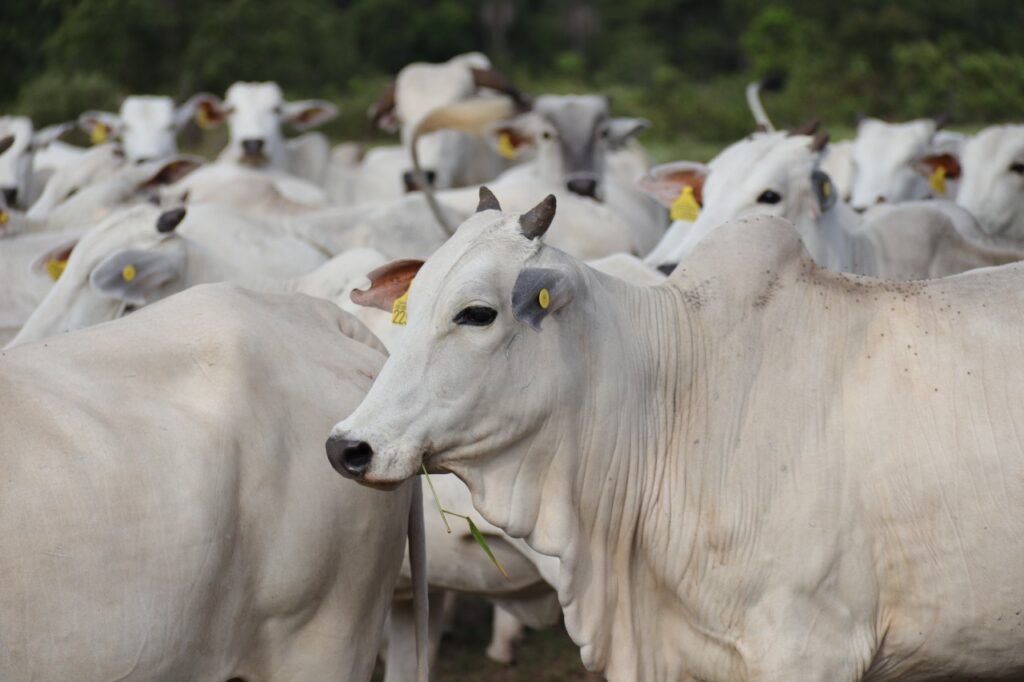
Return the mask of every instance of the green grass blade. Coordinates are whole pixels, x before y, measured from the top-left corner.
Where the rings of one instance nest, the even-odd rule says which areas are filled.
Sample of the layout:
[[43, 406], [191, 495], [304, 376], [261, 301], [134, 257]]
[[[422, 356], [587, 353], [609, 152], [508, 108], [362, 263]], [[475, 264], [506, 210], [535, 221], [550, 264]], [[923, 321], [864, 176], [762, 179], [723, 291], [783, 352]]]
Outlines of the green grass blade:
[[429, 476], [424, 464], [421, 464], [422, 470], [436, 504], [438, 510], [446, 529], [449, 534], [452, 532], [446, 518], [445, 513], [440, 503], [439, 498]]
[[474, 539], [484, 551], [506, 580], [510, 580], [510, 577], [500, 563], [490, 548], [483, 535], [471, 519], [466, 517], [470, 531]]

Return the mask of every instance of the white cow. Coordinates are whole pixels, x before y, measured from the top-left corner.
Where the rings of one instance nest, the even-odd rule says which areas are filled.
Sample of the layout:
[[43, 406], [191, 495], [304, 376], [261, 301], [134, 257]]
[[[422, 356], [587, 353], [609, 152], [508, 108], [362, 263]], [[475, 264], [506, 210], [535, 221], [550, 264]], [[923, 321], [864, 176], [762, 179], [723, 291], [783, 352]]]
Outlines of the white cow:
[[947, 165], [962, 172], [961, 184], [957, 196], [957, 202], [976, 217], [985, 233], [1024, 244], [1024, 125], [1000, 125], [987, 127], [972, 137], [964, 144], [961, 155], [951, 159], [940, 154], [927, 159], [924, 164], [926, 169]]
[[955, 150], [963, 140], [963, 136], [941, 130], [941, 123], [933, 119], [921, 119], [900, 123], [891, 123], [873, 118], [864, 118], [859, 123], [851, 151], [853, 181], [849, 201], [856, 210], [865, 210], [879, 203], [894, 203], [933, 197], [950, 198], [956, 195], [955, 177], [934, 178], [930, 183], [928, 177], [921, 174], [919, 165], [923, 157], [942, 151]]
[[1, 116], [0, 121], [0, 194], [4, 205], [10, 208], [24, 208], [30, 205], [40, 193], [45, 183], [45, 177], [37, 177], [34, 171], [33, 162], [35, 154], [55, 141], [62, 135], [75, 126], [71, 123], [56, 124], [36, 131], [31, 120], [22, 116]]
[[1024, 632], [1018, 612], [1024, 600], [1024, 455], [1018, 320], [1024, 305], [1024, 266], [1009, 266], [935, 281], [896, 284], [835, 273], [815, 266], [789, 223], [766, 215], [739, 220], [710, 235], [665, 285], [641, 289], [601, 275], [540, 240], [550, 221], [547, 209], [519, 215], [488, 209], [472, 217], [420, 270], [408, 295], [408, 340], [393, 353], [362, 404], [332, 429], [326, 451], [335, 469], [372, 487], [392, 487], [421, 470], [454, 472], [471, 490], [474, 506], [489, 521], [561, 562], [558, 589], [566, 623], [586, 666], [613, 681], [658, 680], [849, 682], [911, 679], [1017, 679], [1024, 675]]
[[285, 101], [280, 87], [275, 82], [237, 82], [228, 88], [224, 101], [208, 107], [207, 119], [212, 125], [226, 121], [229, 129], [229, 143], [219, 156], [219, 160], [235, 162], [252, 167], [291, 173], [317, 184], [322, 183], [330, 153], [329, 146], [324, 135], [312, 133], [286, 140], [281, 129], [286, 123], [301, 132], [328, 122], [337, 115], [337, 108], [331, 103], [321, 100]]
[[673, 205], [686, 189], [700, 212], [693, 224], [678, 221], [646, 261], [654, 267], [684, 260], [707, 235], [729, 220], [761, 214], [783, 217], [794, 223], [816, 263], [836, 270], [891, 279], [917, 279], [938, 277], [976, 268], [1018, 261], [1024, 253], [1009, 242], [995, 240], [982, 233], [968, 213], [947, 202], [911, 202], [861, 218], [840, 200], [830, 178], [818, 168], [827, 137], [778, 133], [756, 134], [727, 148], [708, 164], [682, 162], [656, 167], [641, 184], [667, 205]]
[[0, 354], [0, 400], [5, 418], [0, 430], [4, 475], [0, 488], [0, 571], [5, 579], [0, 601], [0, 672], [2, 679], [161, 680], [369, 680], [401, 561], [413, 487], [385, 496], [324, 474], [320, 433], [329, 428], [338, 410], [354, 408], [384, 361], [365, 329], [335, 306], [304, 297], [256, 295], [230, 286], [200, 287], [121, 321]]
[[217, 100], [213, 96], [201, 93], [194, 96], [180, 106], [176, 106], [171, 98], [166, 96], [140, 95], [127, 96], [123, 101], [118, 113], [92, 110], [79, 115], [78, 124], [96, 143], [114, 139], [119, 139], [127, 156], [132, 161], [151, 161], [164, 159], [177, 153], [177, 134], [195, 117], [199, 108], [212, 106]]
[[299, 291], [323, 296], [330, 290], [338, 300], [359, 283], [366, 269], [361, 270], [350, 260], [330, 264], [324, 272], [291, 280], [277, 278], [309, 272], [325, 263], [325, 257], [305, 243], [259, 227], [220, 207], [202, 206], [161, 212], [158, 208], [145, 204], [116, 212], [80, 238], [60, 245], [36, 258], [36, 271], [53, 259], [63, 259], [62, 273], [8, 345], [14, 346], [113, 319], [196, 284], [228, 280], [266, 291]]

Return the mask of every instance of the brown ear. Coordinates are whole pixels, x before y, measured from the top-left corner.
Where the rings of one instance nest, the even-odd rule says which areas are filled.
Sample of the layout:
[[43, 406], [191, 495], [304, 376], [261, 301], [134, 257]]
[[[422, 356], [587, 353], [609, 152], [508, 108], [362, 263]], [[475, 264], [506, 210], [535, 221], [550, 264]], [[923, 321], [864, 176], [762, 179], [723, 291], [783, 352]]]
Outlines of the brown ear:
[[655, 167], [637, 181], [637, 185], [640, 189], [654, 198], [666, 207], [670, 207], [679, 197], [684, 188], [689, 186], [692, 190], [694, 198], [699, 205], [703, 206], [702, 188], [709, 170], [705, 165], [691, 162], [677, 162]]
[[937, 168], [942, 167], [945, 172], [945, 178], [952, 180], [959, 179], [961, 172], [961, 167], [957, 157], [949, 153], [939, 153], [935, 154], [928, 154], [917, 159], [914, 164], [915, 169], [922, 175], [929, 178], [933, 175]]
[[405, 294], [417, 273], [425, 262], [421, 260], [405, 259], [386, 264], [368, 273], [371, 284], [370, 288], [366, 290], [353, 290], [350, 296], [351, 300], [358, 305], [377, 308], [389, 312], [393, 310], [394, 301]]

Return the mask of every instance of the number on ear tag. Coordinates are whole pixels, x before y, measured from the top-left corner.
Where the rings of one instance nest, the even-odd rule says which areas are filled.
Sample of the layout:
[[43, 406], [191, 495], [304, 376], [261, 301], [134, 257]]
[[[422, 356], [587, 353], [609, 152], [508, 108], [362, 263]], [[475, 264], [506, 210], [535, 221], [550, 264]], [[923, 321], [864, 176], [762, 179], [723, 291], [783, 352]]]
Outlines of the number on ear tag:
[[938, 165], [929, 178], [929, 186], [934, 193], [939, 196], [945, 196], [947, 190], [946, 185], [946, 170], [944, 166]]
[[391, 320], [393, 324], [404, 326], [407, 324], [407, 301], [409, 293], [408, 288], [405, 293], [394, 301], [392, 309], [392, 316]]
[[693, 222], [697, 220], [700, 212], [700, 206], [695, 197], [692, 186], [685, 186], [677, 199], [673, 202], [670, 212], [670, 217], [674, 220]]

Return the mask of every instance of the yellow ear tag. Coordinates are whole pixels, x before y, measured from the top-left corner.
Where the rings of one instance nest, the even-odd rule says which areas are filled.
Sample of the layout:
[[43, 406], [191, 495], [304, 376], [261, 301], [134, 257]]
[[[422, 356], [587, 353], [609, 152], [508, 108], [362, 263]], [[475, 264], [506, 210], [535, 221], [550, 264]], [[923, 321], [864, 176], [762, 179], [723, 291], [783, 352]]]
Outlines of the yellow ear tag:
[[55, 281], [57, 281], [64, 271], [67, 264], [67, 260], [48, 259], [45, 264], [45, 269], [48, 275]]
[[538, 295], [538, 303], [541, 308], [545, 310], [549, 308], [550, 304], [550, 296], [548, 288], [541, 288]]
[[109, 131], [108, 127], [102, 122], [97, 122], [93, 127], [90, 135], [91, 143], [97, 145], [106, 141]]
[[670, 217], [674, 220], [693, 222], [697, 220], [700, 212], [700, 206], [694, 196], [693, 188], [690, 186], [685, 186], [680, 194], [671, 206], [670, 213]]
[[122, 270], [122, 277], [125, 282], [130, 282], [134, 280], [137, 274], [136, 269], [133, 265], [130, 264], [125, 266]]
[[929, 185], [932, 191], [939, 196], [945, 196], [947, 190], [946, 187], [946, 170], [944, 166], [938, 165], [929, 178]]
[[407, 303], [409, 292], [408, 288], [405, 293], [394, 301], [392, 311], [392, 316], [391, 320], [393, 324], [404, 326], [407, 324]]
[[212, 123], [207, 107], [202, 105], [196, 108], [195, 120], [198, 126], [202, 129], [208, 129], [211, 127]]
[[498, 152], [503, 157], [510, 160], [515, 160], [518, 155], [517, 148], [513, 145], [511, 133], [506, 132], [502, 132], [499, 137], [498, 144]]

